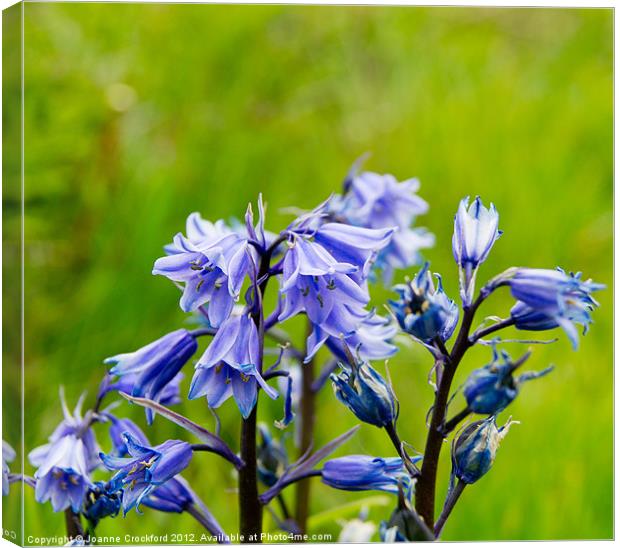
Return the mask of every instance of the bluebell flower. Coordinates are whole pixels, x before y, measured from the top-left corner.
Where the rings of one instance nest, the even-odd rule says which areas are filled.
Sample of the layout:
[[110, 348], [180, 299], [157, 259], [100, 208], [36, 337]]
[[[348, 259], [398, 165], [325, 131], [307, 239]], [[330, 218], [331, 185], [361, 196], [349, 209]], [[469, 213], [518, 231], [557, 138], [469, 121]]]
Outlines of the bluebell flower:
[[[344, 347], [345, 343], [350, 348], [355, 350], [356, 356], [365, 361], [370, 361], [389, 358], [397, 352], [399, 348], [390, 342], [397, 333], [397, 327], [388, 320], [374, 313], [370, 313], [367, 317], [362, 320], [354, 333], [347, 337], [337, 337], [331, 336], [326, 339], [325, 343], [335, 357], [342, 361], [346, 361], [347, 357]], [[308, 355], [309, 359], [314, 355], [313, 351]]]
[[388, 243], [392, 233], [391, 229], [371, 230], [335, 223], [326, 223], [310, 234], [301, 234], [290, 230], [287, 250], [283, 262], [283, 273], [280, 291], [284, 298], [284, 307], [277, 320], [283, 321], [305, 311], [313, 329], [307, 340], [307, 355], [311, 356], [331, 337], [351, 336], [369, 315], [365, 307], [370, 299], [366, 282], [367, 275], [376, 251]]
[[[196, 351], [198, 346], [194, 337], [186, 329], [179, 329], [131, 353], [120, 354], [106, 359], [103, 363], [115, 365], [110, 371], [110, 375], [129, 376], [135, 381], [130, 395], [140, 397], [145, 397], [158, 402], [165, 393], [166, 388], [177, 376], [182, 367], [186, 364]], [[146, 410], [149, 425], [153, 419], [153, 414], [151, 410]]]
[[90, 522], [96, 525], [101, 519], [117, 516], [121, 507], [122, 491], [108, 483], [102, 482], [95, 482], [88, 491], [85, 499], [83, 513]]
[[470, 374], [463, 387], [463, 392], [470, 411], [480, 414], [497, 414], [507, 407], [518, 395], [521, 385], [525, 382], [546, 375], [554, 368], [549, 367], [539, 372], [527, 372], [515, 377], [514, 373], [526, 360], [531, 353], [526, 354], [516, 362], [505, 352], [498, 353], [494, 348], [493, 361], [481, 368], [475, 370]]
[[[166, 407], [181, 403], [180, 390], [180, 385], [184, 377], [184, 373], [178, 373], [161, 391], [158, 396], [158, 403]], [[103, 390], [100, 391], [100, 396], [113, 391], [122, 392], [128, 394], [132, 394], [134, 388], [141, 374], [137, 373], [133, 373], [118, 377], [115, 381], [103, 386]]]
[[5, 441], [3, 439], [2, 444], [2, 492], [3, 496], [7, 496], [9, 493], [9, 473], [10, 475], [9, 463], [13, 462], [16, 456], [15, 450]]
[[375, 264], [377, 268], [383, 271], [384, 283], [390, 284], [394, 269], [405, 268], [420, 263], [420, 249], [431, 247], [434, 243], [434, 236], [422, 228], [411, 228], [418, 215], [425, 214], [428, 210], [428, 204], [416, 194], [420, 186], [418, 179], [410, 179], [399, 183], [394, 176], [387, 174], [383, 175], [370, 172], [357, 172], [358, 165], [354, 165], [345, 182], [345, 192], [343, 196], [334, 198], [329, 205], [332, 214], [352, 225], [373, 229], [396, 228], [389, 244], [379, 251]]
[[407, 493], [411, 492], [411, 480], [400, 458], [384, 458], [361, 455], [351, 455], [337, 458], [325, 462], [321, 471], [322, 481], [330, 487], [348, 491], [357, 491], [376, 490], [397, 493], [399, 483], [405, 486]]
[[533, 330], [545, 330], [560, 326], [567, 334], [574, 348], [578, 347], [578, 334], [574, 324], [581, 324], [585, 333], [592, 322], [591, 313], [599, 305], [592, 296], [592, 292], [604, 289], [604, 285], [595, 283], [590, 280], [582, 281], [581, 273], [567, 274], [561, 269], [552, 270], [546, 269], [517, 268], [512, 276], [506, 278], [502, 283], [510, 286], [511, 293], [518, 302], [512, 310], [511, 315], [518, 329]]
[[508, 432], [511, 423], [510, 419], [502, 428], [497, 428], [495, 415], [487, 419], [474, 422], [466, 426], [455, 438], [452, 445], [452, 479], [456, 478], [467, 484], [473, 484], [488, 472], [494, 462], [499, 444]]
[[86, 494], [91, 484], [90, 473], [99, 466], [97, 443], [89, 423], [90, 419], [81, 417], [81, 399], [72, 415], [67, 408], [62, 395], [61, 397], [64, 419], [50, 437], [47, 444], [36, 448], [29, 453], [29, 460], [37, 469], [34, 475], [36, 481], [35, 490], [36, 501], [43, 503], [50, 500], [53, 508], [56, 512], [70, 508], [75, 512], [79, 512]]
[[261, 423], [258, 427], [261, 439], [260, 443], [257, 450], [257, 466], [258, 476], [261, 482], [268, 487], [272, 487], [282, 475], [288, 465], [288, 457], [284, 448], [280, 442], [274, 439], [266, 425]]
[[224, 320], [229, 317], [247, 276], [253, 277], [255, 269], [254, 252], [245, 237], [229, 229], [222, 223], [213, 225], [202, 220], [194, 213], [188, 220], [187, 237], [177, 233], [172, 244], [166, 247], [168, 255], [157, 260], [153, 268], [153, 274], [165, 276], [172, 281], [185, 284], [180, 302], [181, 309], [186, 312], [193, 311], [208, 303], [207, 315], [212, 326], [219, 327]]
[[492, 202], [488, 209], [484, 206], [478, 196], [468, 209], [469, 197], [465, 197], [460, 203], [455, 217], [453, 239], [453, 252], [455, 260], [459, 266], [461, 297], [466, 306], [471, 304], [475, 287], [475, 279], [478, 266], [485, 261], [494, 243], [502, 233], [498, 228], [499, 216]]
[[399, 294], [399, 299], [389, 301], [392, 310], [402, 329], [406, 332], [426, 343], [430, 343], [438, 337], [445, 342], [451, 337], [458, 321], [459, 310], [454, 301], [450, 300], [444, 292], [441, 277], [437, 274], [438, 284], [435, 289], [429, 267], [429, 262], [425, 264], [413, 281], [395, 286], [394, 290]]
[[123, 457], [127, 456], [129, 453], [123, 433], [128, 432], [134, 440], [135, 440], [141, 445], [149, 445], [147, 437], [143, 432], [134, 422], [127, 418], [117, 418], [108, 413], [105, 417], [110, 421], [109, 435], [113, 445], [112, 453], [114, 456]]
[[186, 510], [188, 506], [194, 502], [195, 496], [184, 479], [180, 476], [176, 476], [165, 483], [155, 488], [147, 497], [142, 500], [143, 505], [159, 511], [171, 513], [180, 513]]
[[142, 501], [157, 487], [164, 484], [185, 469], [190, 463], [192, 456], [192, 449], [189, 443], [177, 440], [169, 440], [155, 447], [143, 446], [127, 432], [123, 435], [130, 456], [126, 458], [117, 457], [100, 453], [100, 457], [104, 465], [109, 469], [118, 471], [110, 482], [114, 485], [123, 489], [122, 507], [125, 514], [135, 506], [138, 510]]
[[398, 415], [398, 404], [391, 387], [383, 377], [368, 363], [349, 363], [350, 367], [344, 367], [339, 375], [331, 375], [334, 391], [338, 399], [351, 410], [359, 420], [379, 427], [383, 427], [393, 424]]
[[255, 324], [248, 314], [232, 316], [222, 324], [205, 352], [196, 365], [196, 369], [190, 388], [189, 399], [206, 396], [209, 407], [216, 408], [233, 395], [244, 419], [248, 417], [256, 405], [258, 386], [262, 388], [269, 397], [275, 399], [278, 395], [276, 390], [267, 385], [257, 367], [260, 363], [258, 336]]

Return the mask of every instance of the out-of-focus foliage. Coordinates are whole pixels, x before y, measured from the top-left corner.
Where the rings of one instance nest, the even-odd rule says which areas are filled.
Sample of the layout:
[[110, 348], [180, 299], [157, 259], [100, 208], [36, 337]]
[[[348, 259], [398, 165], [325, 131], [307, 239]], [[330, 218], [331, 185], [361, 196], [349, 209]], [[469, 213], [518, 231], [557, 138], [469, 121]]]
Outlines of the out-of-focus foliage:
[[[521, 422], [503, 443], [493, 470], [466, 492], [445, 529], [445, 540], [610, 538], [612, 528], [612, 10], [481, 9], [89, 4], [25, 4], [26, 368], [26, 449], [42, 444], [61, 417], [56, 388], [64, 383], [71, 401], [85, 388], [93, 398], [105, 357], [136, 348], [183, 324], [177, 290], [167, 281], [150, 275], [152, 263], [192, 210], [209, 219], [241, 215], [261, 191], [268, 203], [268, 228], [278, 230], [291, 218], [279, 209], [292, 205], [309, 209], [338, 188], [351, 162], [365, 150], [374, 153], [366, 166], [404, 178], [418, 175], [432, 211], [420, 221], [437, 235], [437, 246], [425, 254], [453, 299], [459, 296], [450, 240], [454, 213], [462, 196], [479, 194], [497, 205], [504, 234], [479, 272], [480, 281], [511, 265], [576, 269], [607, 285], [591, 331], [575, 354], [563, 336], [557, 345], [537, 347], [530, 364], [539, 368], [555, 362], [556, 371], [526, 388], [508, 412]], [[425, 435], [424, 416], [432, 398], [426, 379], [431, 364], [425, 351], [406, 344], [389, 365], [396, 393], [401, 395], [400, 436], [421, 450]], [[185, 475], [228, 531], [237, 531], [235, 479], [216, 455], [197, 455]], [[158, 534], [201, 531], [190, 517], [144, 511], [101, 523], [98, 534]], [[315, 482], [312, 510], [335, 519], [314, 519], [315, 532], [339, 533], [334, 508], [360, 498]], [[318, 445], [355, 424], [327, 387], [320, 397]], [[26, 492], [26, 535], [63, 533], [65, 520]], [[382, 432], [367, 424], [343, 451], [390, 456], [393, 451]], [[222, 407], [222, 433], [237, 448], [239, 413], [232, 401]], [[160, 418], [147, 432], [154, 443], [185, 434]], [[213, 422], [203, 400], [184, 403], [177, 409], [210, 426]], [[492, 356], [482, 347], [469, 354], [455, 385]], [[282, 417], [280, 403], [261, 399], [260, 420]], [[499, 292], [481, 312], [509, 311], [508, 292]], [[442, 501], [449, 470], [448, 451], [444, 451], [438, 503]], [[372, 505], [370, 519], [388, 519], [392, 506]], [[143, 412], [123, 404], [129, 416], [144, 426]], [[380, 306], [389, 293], [378, 287], [375, 302]], [[294, 326], [298, 340], [304, 339], [301, 324]], [[349, 503], [349, 517], [360, 509]], [[108, 449], [103, 429], [99, 441]], [[18, 512], [7, 503], [4, 512]]]

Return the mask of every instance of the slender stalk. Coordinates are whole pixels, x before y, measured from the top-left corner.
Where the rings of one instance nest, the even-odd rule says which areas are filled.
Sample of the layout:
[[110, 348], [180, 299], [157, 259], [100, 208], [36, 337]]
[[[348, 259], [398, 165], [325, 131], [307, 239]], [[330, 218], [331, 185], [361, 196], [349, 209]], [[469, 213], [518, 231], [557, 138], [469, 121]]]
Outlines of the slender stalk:
[[445, 422], [442, 428], [442, 432], [444, 436], [445, 436], [454, 430], [462, 420], [464, 420], [471, 412], [470, 407], [466, 407], [449, 420]]
[[403, 449], [401, 440], [396, 430], [395, 425], [391, 423], [384, 427], [390, 439], [398, 454], [402, 460], [404, 465], [411, 476], [415, 478], [419, 477], [420, 472], [417, 468], [414, 463], [411, 462]]
[[73, 540], [79, 537], [86, 540], [84, 531], [79, 514], [74, 513], [69, 507], [65, 511], [65, 522], [67, 534], [68, 537]]
[[[239, 471], [239, 496], [238, 494], [241, 543], [261, 543], [262, 523], [262, 505], [258, 497], [257, 472], [257, 454], [256, 435], [258, 399], [256, 405], [248, 417], [242, 421], [240, 440], [240, 456], [245, 464]], [[257, 327], [258, 335], [258, 350], [259, 362], [256, 366], [259, 372], [262, 373], [264, 342], [264, 335], [263, 299], [269, 278], [268, 273], [272, 254], [281, 241], [281, 237], [262, 254], [256, 280], [259, 281], [256, 290], [254, 308], [252, 319]]]
[[472, 343], [478, 340], [495, 332], [515, 324], [515, 320], [512, 318], [507, 318], [496, 323], [486, 328], [481, 329], [477, 331], [472, 335], [471, 340]]
[[224, 451], [215, 448], [206, 444], [191, 444], [192, 451], [199, 452], [207, 452], [211, 453], [216, 454], [233, 464], [235, 468], [240, 469], [244, 466], [244, 462], [239, 460], [234, 454], [228, 454]]
[[[314, 382], [315, 367], [314, 358], [308, 363], [301, 365], [302, 383], [300, 401], [300, 415], [301, 425], [299, 455], [304, 455], [313, 442], [315, 421], [316, 393], [313, 388]], [[310, 498], [311, 484], [310, 480], [306, 479], [298, 483], [296, 491], [295, 517], [300, 530], [303, 534], [306, 532]], [[309, 320], [308, 321], [308, 332], [313, 328]]]
[[255, 406], [248, 418], [243, 420], [241, 428], [241, 435], [240, 454], [245, 464], [239, 471], [239, 498], [241, 543], [247, 543], [260, 542], [262, 527], [262, 506], [258, 498], [257, 473], [257, 455], [256, 440], [257, 406]]
[[435, 525], [434, 530], [435, 537], [438, 538], [442, 531], [442, 530], [454, 507], [461, 495], [466, 485], [465, 483], [459, 480], [448, 493], [442, 512]]
[[282, 494], [277, 494], [277, 498], [284, 520], [289, 520], [291, 517], [291, 515], [285, 500]]
[[459, 363], [466, 351], [474, 343], [468, 338], [475, 313], [485, 297], [481, 295], [471, 306], [464, 309], [463, 320], [455, 343], [450, 354], [444, 357], [445, 364], [434, 402], [424, 453], [420, 477], [416, 485], [416, 509], [428, 527], [432, 529], [434, 525], [436, 480], [439, 458], [444, 438], [442, 430], [445, 419], [451, 385]]

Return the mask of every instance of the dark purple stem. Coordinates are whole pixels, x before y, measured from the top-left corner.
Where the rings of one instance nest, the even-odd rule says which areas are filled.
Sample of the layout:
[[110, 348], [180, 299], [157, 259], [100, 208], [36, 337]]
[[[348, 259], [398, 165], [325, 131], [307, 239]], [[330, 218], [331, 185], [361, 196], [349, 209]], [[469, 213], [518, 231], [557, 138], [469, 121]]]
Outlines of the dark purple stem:
[[[301, 426], [299, 455], [303, 456], [313, 444], [315, 419], [315, 410], [316, 404], [315, 400], [316, 394], [313, 388], [314, 382], [314, 358], [309, 362], [301, 365], [302, 379], [302, 385], [300, 401], [300, 414]], [[306, 480], [300, 482], [297, 487], [296, 498], [295, 518], [301, 532], [305, 534], [307, 527], [307, 523], [309, 512], [309, 508], [311, 484], [310, 481]], [[308, 320], [308, 331], [310, 332], [312, 328], [312, 323]]]
[[474, 343], [468, 338], [475, 313], [486, 296], [481, 294], [471, 306], [464, 308], [463, 320], [451, 353], [444, 356], [444, 367], [435, 397], [424, 453], [421, 470], [421, 474], [416, 485], [416, 509], [430, 530], [434, 527], [435, 497], [437, 472], [439, 458], [443, 443], [444, 435], [442, 429], [444, 424], [451, 385], [457, 368], [466, 351]]
[[434, 534], [437, 539], [441, 533], [443, 528], [453, 509], [467, 484], [459, 480], [449, 491], [441, 514], [436, 523], [434, 529]]
[[[242, 421], [240, 440], [240, 455], [245, 464], [239, 471], [239, 492], [238, 496], [241, 543], [256, 543], [261, 542], [262, 524], [262, 505], [259, 499], [257, 480], [257, 456], [256, 435], [258, 399], [256, 405], [248, 417]], [[268, 274], [272, 255], [278, 245], [286, 239], [281, 236], [262, 254], [256, 280], [261, 280], [256, 289], [254, 311], [252, 317], [258, 331], [259, 341], [259, 359], [260, 363], [256, 364], [258, 371], [262, 373], [262, 362], [264, 346], [264, 323], [262, 298], [265, 292], [269, 278]]]

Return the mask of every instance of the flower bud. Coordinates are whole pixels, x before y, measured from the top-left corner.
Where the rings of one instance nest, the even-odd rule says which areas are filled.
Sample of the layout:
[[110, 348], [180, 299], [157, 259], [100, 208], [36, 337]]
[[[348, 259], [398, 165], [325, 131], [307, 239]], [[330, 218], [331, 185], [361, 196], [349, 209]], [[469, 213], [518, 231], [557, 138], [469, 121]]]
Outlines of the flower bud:
[[89, 521], [95, 524], [100, 520], [106, 517], [114, 517], [119, 513], [121, 506], [122, 491], [109, 484], [102, 482], [96, 482], [89, 490], [85, 498], [84, 507], [84, 514]]
[[495, 241], [501, 236], [502, 232], [498, 228], [499, 216], [492, 202], [488, 209], [482, 205], [481, 198], [477, 197], [468, 209], [469, 197], [465, 197], [460, 203], [455, 217], [453, 239], [453, 254], [456, 262], [459, 266], [461, 299], [466, 307], [472, 303], [475, 286], [476, 273], [479, 265], [485, 261]]
[[350, 409], [360, 421], [372, 424], [378, 427], [384, 427], [394, 422], [398, 414], [398, 405], [391, 387], [381, 375], [367, 363], [357, 364], [353, 359], [350, 369], [344, 367], [339, 375], [331, 375], [335, 394], [338, 399]]
[[453, 252], [456, 263], [465, 269], [469, 264], [473, 270], [485, 261], [494, 243], [502, 233], [498, 228], [499, 216], [492, 202], [487, 210], [483, 205], [478, 195], [468, 209], [469, 197], [464, 198], [460, 203], [455, 218], [453, 240]]
[[456, 436], [452, 446], [452, 475], [466, 484], [473, 484], [488, 472], [494, 461], [500, 443], [507, 433], [511, 424], [510, 420], [501, 428], [497, 428], [495, 415], [487, 419], [474, 422], [468, 425]]
[[433, 534], [418, 514], [412, 507], [403, 490], [402, 486], [399, 486], [398, 506], [393, 512], [388, 522], [382, 522], [380, 526], [380, 535], [382, 542], [390, 543], [395, 542], [422, 541], [429, 541], [434, 540]]
[[349, 491], [359, 491], [374, 490], [385, 491], [394, 493], [398, 492], [399, 484], [404, 484], [408, 494], [411, 492], [411, 481], [401, 459], [397, 457], [387, 458], [374, 457], [363, 455], [350, 455], [333, 459], [325, 462], [321, 472], [323, 483], [333, 488]]
[[390, 304], [396, 318], [404, 331], [425, 342], [431, 342], [438, 337], [444, 342], [450, 338], [455, 329], [459, 314], [458, 308], [454, 302], [448, 298], [443, 289], [441, 277], [437, 274], [438, 284], [436, 290], [429, 269], [429, 263], [426, 263], [417, 275], [414, 280], [408, 283], [395, 286], [394, 289], [400, 296], [399, 300], [390, 300]]
[[503, 410], [517, 397], [521, 385], [525, 382], [546, 375], [554, 368], [549, 367], [539, 372], [527, 372], [515, 378], [513, 374], [529, 357], [532, 353], [528, 352], [518, 360], [513, 362], [508, 354], [504, 352], [500, 355], [494, 351], [494, 358], [492, 362], [472, 372], [464, 384], [463, 392], [470, 411], [480, 414], [496, 414]]

